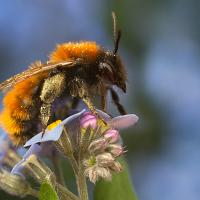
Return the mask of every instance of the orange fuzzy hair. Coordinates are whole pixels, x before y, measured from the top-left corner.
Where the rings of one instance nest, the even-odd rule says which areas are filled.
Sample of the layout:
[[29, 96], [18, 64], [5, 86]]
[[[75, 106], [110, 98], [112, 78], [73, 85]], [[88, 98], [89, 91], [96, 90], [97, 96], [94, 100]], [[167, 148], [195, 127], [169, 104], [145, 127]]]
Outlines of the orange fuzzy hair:
[[33, 96], [37, 90], [38, 85], [40, 81], [44, 79], [47, 75], [47, 74], [43, 73], [45, 74], [37, 75], [33, 76], [23, 81], [18, 83], [7, 93], [3, 99], [3, 109], [1, 113], [0, 114], [0, 124], [2, 128], [6, 131], [12, 140], [14, 144], [18, 145], [19, 144], [24, 141], [20, 141], [20, 134], [23, 134], [23, 132], [27, 131], [22, 123], [34, 117], [30, 111], [30, 109], [33, 105], [34, 104], [33, 100]]
[[84, 62], [95, 62], [97, 58], [101, 52], [101, 48], [94, 42], [84, 41], [86, 42], [80, 42], [75, 43], [71, 42], [57, 45], [56, 50], [51, 53], [49, 57], [51, 62], [59, 62], [64, 61], [73, 60], [78, 58], [83, 59]]

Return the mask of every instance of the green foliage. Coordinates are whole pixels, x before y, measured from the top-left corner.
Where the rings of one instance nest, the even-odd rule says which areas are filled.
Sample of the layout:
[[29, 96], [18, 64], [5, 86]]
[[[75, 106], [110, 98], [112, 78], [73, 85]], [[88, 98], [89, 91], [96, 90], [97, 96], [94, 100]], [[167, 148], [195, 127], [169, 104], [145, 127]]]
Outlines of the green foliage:
[[40, 188], [40, 191], [39, 200], [59, 200], [59, 199], [57, 195], [53, 188], [52, 188], [50, 184], [47, 183], [43, 183]]
[[97, 183], [94, 190], [94, 200], [137, 200], [136, 194], [135, 193], [130, 179], [126, 162], [124, 159], [121, 159], [120, 162], [123, 166], [123, 168], [124, 168], [122, 172], [118, 174], [113, 174], [112, 180], [111, 182], [107, 182], [102, 180]]

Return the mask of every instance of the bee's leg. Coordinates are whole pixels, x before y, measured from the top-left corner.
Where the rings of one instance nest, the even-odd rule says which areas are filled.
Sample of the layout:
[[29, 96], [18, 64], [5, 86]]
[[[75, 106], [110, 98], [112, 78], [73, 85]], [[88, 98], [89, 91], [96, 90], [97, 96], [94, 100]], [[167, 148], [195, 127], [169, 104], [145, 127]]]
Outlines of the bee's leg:
[[108, 88], [102, 85], [100, 89], [101, 101], [101, 109], [105, 112], [106, 112], [107, 104], [107, 92]]
[[40, 109], [41, 116], [42, 130], [42, 136], [43, 136], [48, 125], [49, 120], [51, 115], [51, 104], [49, 103], [43, 103]]
[[86, 105], [89, 109], [91, 111], [95, 114], [97, 114], [97, 112], [94, 105], [93, 104], [89, 97], [83, 97], [82, 100]]
[[[92, 103], [90, 96], [89, 98], [88, 90], [88, 86], [83, 79], [78, 78], [80, 77], [75, 77], [69, 84], [70, 89], [70, 93], [73, 98], [73, 100], [77, 101], [75, 100], [79, 98], [86, 104], [86, 105], [90, 110], [95, 112], [95, 108], [93, 104]], [[76, 102], [75, 103], [76, 105]], [[73, 106], [73, 103], [72, 104]]]
[[107, 101], [106, 103], [107, 97], [106, 99], [107, 95], [106, 94], [102, 94], [101, 97], [101, 107], [104, 112], [106, 112], [106, 111]]
[[[76, 77], [71, 81], [70, 85], [71, 84], [70, 86], [71, 90], [71, 95], [74, 97], [79, 97], [86, 105], [91, 112], [100, 118], [102, 118], [103, 117], [100, 117], [93, 103], [92, 102], [89, 92], [89, 88], [87, 84], [84, 80], [79, 78], [80, 77]], [[105, 121], [103, 119], [101, 120]]]
[[127, 113], [122, 105], [120, 104], [119, 99], [119, 98], [116, 92], [113, 88], [109, 88], [111, 93], [111, 95], [113, 102], [116, 106], [120, 114], [124, 115], [127, 114]]
[[51, 116], [51, 110], [52, 104], [56, 98], [60, 96], [64, 90], [65, 80], [65, 74], [59, 73], [46, 79], [43, 84], [40, 96], [41, 102], [42, 100], [42, 105], [40, 110], [41, 116], [41, 120], [43, 127], [43, 134], [49, 122], [49, 120]]
[[101, 109], [105, 112], [106, 112], [107, 104], [107, 93], [108, 87], [106, 87], [104, 81], [100, 78], [102, 77], [97, 76], [99, 83], [99, 90], [101, 99], [100, 103], [101, 101]]
[[90, 98], [86, 97], [85, 97], [83, 98], [82, 99], [82, 100], [87, 106], [92, 113], [102, 120], [102, 121], [106, 126], [107, 124], [107, 122], [100, 116], [95, 107], [91, 101]]

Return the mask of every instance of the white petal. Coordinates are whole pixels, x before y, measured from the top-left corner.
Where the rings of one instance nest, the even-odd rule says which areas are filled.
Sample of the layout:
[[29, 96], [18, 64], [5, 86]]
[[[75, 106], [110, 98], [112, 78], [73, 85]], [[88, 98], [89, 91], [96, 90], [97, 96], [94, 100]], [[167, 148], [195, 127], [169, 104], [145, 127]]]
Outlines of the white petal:
[[38, 134], [33, 137], [25, 143], [24, 147], [27, 147], [40, 142], [42, 137], [42, 132]]
[[98, 109], [96, 109], [99, 115], [107, 121], [111, 119], [111, 116], [110, 116], [106, 113]]
[[66, 125], [64, 124], [68, 123], [73, 120], [77, 118], [83, 114], [86, 110], [87, 109], [83, 109], [83, 110], [75, 114], [70, 116], [64, 120], [63, 120], [61, 124]]
[[31, 145], [31, 146], [25, 154], [24, 153], [23, 159], [27, 159], [30, 155], [34, 154], [38, 155], [41, 151], [42, 150], [41, 146], [37, 144], [35, 144]]
[[42, 137], [42, 132], [41, 132], [33, 137], [29, 140], [28, 140], [24, 146], [25, 147], [30, 146], [34, 144], [43, 142], [52, 141], [57, 141], [60, 137], [63, 131], [63, 126], [64, 125], [60, 124], [58, 126], [53, 129], [49, 131], [46, 131]]
[[125, 115], [119, 116], [114, 118], [109, 121], [108, 122], [109, 125], [114, 128], [118, 129], [122, 129], [127, 128], [136, 124], [139, 118], [139, 117], [133, 114], [127, 114], [129, 115]]
[[59, 124], [58, 126], [49, 131], [47, 131], [41, 139], [41, 142], [53, 141], [57, 141], [60, 137], [63, 131], [63, 127], [64, 128], [62, 124]]
[[15, 165], [11, 171], [11, 174], [15, 174], [23, 177], [23, 173], [22, 172], [24, 168], [23, 163], [24, 165], [25, 160], [21, 160], [20, 162]]
[[33, 144], [24, 155], [22, 160], [14, 166], [11, 172], [11, 173], [23, 176], [22, 171], [24, 167], [23, 165], [26, 160], [30, 155], [34, 154], [38, 155], [41, 151], [42, 148], [37, 144]]

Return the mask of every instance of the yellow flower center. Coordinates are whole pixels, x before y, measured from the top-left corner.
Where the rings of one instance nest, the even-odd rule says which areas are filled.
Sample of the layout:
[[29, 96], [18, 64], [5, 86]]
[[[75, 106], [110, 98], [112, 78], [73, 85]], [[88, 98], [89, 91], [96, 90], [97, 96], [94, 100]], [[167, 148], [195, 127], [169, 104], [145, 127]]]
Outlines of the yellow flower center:
[[96, 160], [95, 156], [91, 156], [88, 161], [90, 162], [88, 163], [90, 167], [96, 164]]
[[52, 123], [47, 126], [48, 131], [49, 131], [53, 129], [57, 126], [63, 121], [60, 120], [58, 120]]

